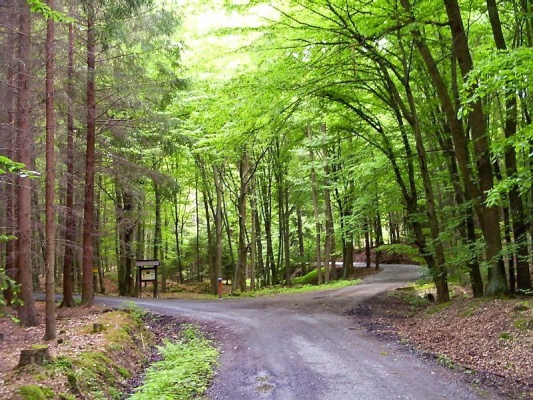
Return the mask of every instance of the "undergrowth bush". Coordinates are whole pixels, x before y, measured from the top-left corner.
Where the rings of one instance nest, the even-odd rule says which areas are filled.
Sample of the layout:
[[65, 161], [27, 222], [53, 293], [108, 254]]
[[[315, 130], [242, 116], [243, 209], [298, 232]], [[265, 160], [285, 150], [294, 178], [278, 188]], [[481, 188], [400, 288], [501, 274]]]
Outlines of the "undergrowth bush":
[[204, 392], [207, 388], [214, 374], [214, 367], [218, 358], [218, 351], [211, 340], [207, 339], [196, 327], [188, 326], [182, 330], [180, 339], [175, 342], [166, 341], [158, 349], [163, 359], [151, 365], [146, 372], [144, 384], [131, 396], [129, 400], [157, 400], [192, 399]]

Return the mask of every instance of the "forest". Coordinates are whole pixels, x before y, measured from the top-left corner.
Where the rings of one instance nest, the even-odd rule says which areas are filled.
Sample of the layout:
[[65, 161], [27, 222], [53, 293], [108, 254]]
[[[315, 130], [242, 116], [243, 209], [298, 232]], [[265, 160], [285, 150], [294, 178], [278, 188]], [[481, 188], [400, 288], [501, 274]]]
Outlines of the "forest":
[[17, 317], [24, 327], [38, 324], [33, 296], [36, 291], [46, 292], [47, 336], [54, 337], [55, 292], [63, 293], [61, 306], [73, 308], [78, 293], [82, 304], [91, 306], [95, 293], [106, 293], [104, 276], [115, 275], [120, 296], [136, 295], [136, 260], [160, 259], [160, 283], [163, 293], [170, 283], [206, 282], [215, 295], [219, 277], [230, 282], [235, 293], [273, 285], [291, 285], [291, 280], [316, 268], [318, 284], [352, 276], [355, 252], [364, 251], [368, 265], [378, 268], [384, 254], [404, 254], [423, 263], [435, 284], [438, 302], [450, 301], [449, 280], [469, 284], [473, 297], [533, 293], [531, 275], [533, 140], [532, 119], [533, 18], [531, 1], [387, 0], [365, 1], [331, 0], [219, 1], [123, 0], [3, 0], [0, 6], [0, 291], [0, 307], [19, 301]]

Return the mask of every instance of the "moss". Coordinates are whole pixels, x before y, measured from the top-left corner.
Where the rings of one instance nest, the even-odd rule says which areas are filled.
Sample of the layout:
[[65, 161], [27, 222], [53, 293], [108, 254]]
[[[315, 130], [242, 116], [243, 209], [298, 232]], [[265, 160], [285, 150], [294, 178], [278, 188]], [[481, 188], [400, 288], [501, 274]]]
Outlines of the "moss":
[[432, 315], [437, 314], [443, 311], [452, 305], [452, 302], [445, 302], [447, 303], [443, 303], [430, 307], [426, 310], [426, 314], [428, 315]]
[[41, 387], [36, 385], [28, 385], [20, 388], [19, 391], [20, 396], [25, 400], [45, 400], [49, 398], [53, 398], [53, 392], [48, 388]]
[[125, 368], [121, 367], [118, 367], [118, 371], [120, 375], [124, 378], [130, 378], [132, 374], [131, 373], [130, 371]]
[[533, 319], [527, 320], [529, 319], [518, 319], [513, 322], [513, 326], [518, 329], [523, 331], [532, 330], [533, 330]]
[[[81, 330], [87, 335], [95, 335], [92, 331], [93, 323], [102, 323], [106, 329], [99, 333], [98, 343], [104, 343], [96, 348], [83, 349], [69, 356], [65, 355], [59, 356], [39, 367], [32, 366], [16, 372], [32, 378], [34, 384], [23, 388], [21, 394], [16, 394], [17, 398], [28, 400], [36, 400], [50, 398], [69, 400], [84, 398], [88, 400], [107, 399], [123, 399], [123, 383], [133, 375], [130, 369], [141, 365], [147, 360], [154, 341], [153, 334], [146, 329], [143, 322], [131, 314], [120, 311], [112, 311], [104, 314], [100, 314], [96, 321], [86, 324]], [[51, 389], [40, 386], [39, 382], [47, 381], [51, 378], [67, 383], [67, 389], [63, 388], [54, 393]]]
[[512, 335], [508, 332], [503, 332], [499, 334], [499, 339], [506, 340], [510, 341], [514, 339], [513, 338]]

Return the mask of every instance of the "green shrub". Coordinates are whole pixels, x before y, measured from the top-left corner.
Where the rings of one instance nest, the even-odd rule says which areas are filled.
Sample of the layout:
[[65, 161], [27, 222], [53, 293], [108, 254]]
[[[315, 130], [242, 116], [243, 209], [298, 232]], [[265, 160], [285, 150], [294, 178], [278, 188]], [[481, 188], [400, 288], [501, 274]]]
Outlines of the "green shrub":
[[204, 392], [207, 388], [214, 374], [213, 370], [218, 358], [218, 351], [213, 343], [191, 325], [182, 329], [180, 341], [172, 342], [167, 341], [157, 348], [164, 359], [151, 365], [147, 370], [144, 384], [129, 398], [133, 400], [153, 400], [192, 399]]

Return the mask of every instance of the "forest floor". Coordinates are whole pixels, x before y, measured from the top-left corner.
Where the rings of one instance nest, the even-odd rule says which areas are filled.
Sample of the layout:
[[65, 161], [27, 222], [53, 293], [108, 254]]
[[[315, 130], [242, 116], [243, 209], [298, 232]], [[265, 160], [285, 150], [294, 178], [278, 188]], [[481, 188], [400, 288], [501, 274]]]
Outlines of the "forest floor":
[[420, 356], [432, 359], [450, 368], [475, 376], [474, 381], [478, 381], [481, 386], [493, 387], [499, 392], [512, 399], [533, 399], [533, 316], [533, 302], [531, 298], [500, 299], [486, 298], [476, 299], [460, 296], [455, 297], [450, 303], [436, 305], [407, 291], [397, 290], [381, 294], [362, 302], [349, 313], [358, 324], [366, 328], [370, 333], [388, 341], [396, 341], [410, 351], [416, 351]]
[[[488, 387], [511, 399], [533, 399], [533, 301], [529, 298], [503, 299], [473, 299], [460, 295], [455, 297], [452, 302], [442, 305], [431, 303], [412, 291], [393, 290], [359, 302], [348, 314], [356, 325], [385, 341], [397, 343], [408, 351], [414, 351], [422, 357], [432, 359], [449, 368], [472, 377], [468, 379], [481, 388]], [[53, 358], [100, 349], [102, 345], [100, 336], [86, 330], [108, 310], [100, 307], [90, 309], [80, 308], [69, 310], [60, 309], [58, 324], [59, 340], [43, 342], [44, 326], [21, 328], [8, 318], [0, 318], [0, 399], [23, 399], [18, 393], [18, 388], [32, 384], [49, 387], [55, 398], [69, 399], [78, 397], [58, 394], [72, 393], [64, 376], [49, 376], [33, 369], [17, 369], [21, 349], [29, 348], [36, 343], [48, 344]], [[127, 347], [122, 350], [119, 361], [137, 377], [142, 363], [133, 364], [127, 360], [138, 359], [139, 348]], [[129, 391], [136, 380], [131, 376], [128, 382], [125, 378], [120, 384], [122, 390]], [[159, 337], [173, 335], [177, 330], [173, 328], [159, 330]], [[42, 303], [38, 303], [40, 317], [44, 316]], [[184, 320], [176, 318], [177, 325]], [[149, 357], [150, 352], [147, 348], [145, 356]]]

